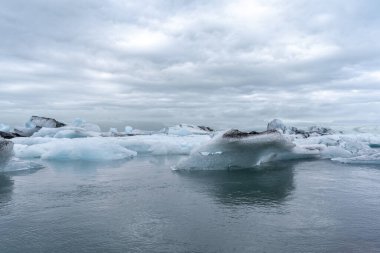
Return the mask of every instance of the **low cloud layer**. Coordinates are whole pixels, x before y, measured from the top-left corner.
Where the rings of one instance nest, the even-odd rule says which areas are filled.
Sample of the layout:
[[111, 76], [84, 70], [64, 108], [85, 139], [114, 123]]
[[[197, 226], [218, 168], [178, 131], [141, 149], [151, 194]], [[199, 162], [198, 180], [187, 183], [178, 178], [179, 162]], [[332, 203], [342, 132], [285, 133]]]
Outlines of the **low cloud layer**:
[[33, 114], [52, 116], [68, 121], [76, 117], [82, 117], [95, 122], [157, 122], [167, 125], [184, 122], [226, 127], [247, 127], [260, 125], [273, 118], [281, 118], [289, 122], [358, 122], [379, 123], [380, 103], [380, 17], [378, 13], [380, 3], [374, 0], [356, 1], [351, 0], [307, 1], [246, 0], [238, 1], [148, 1], [97, 0], [89, 1], [6, 0], [1, 2], [0, 15], [0, 122], [21, 123]]

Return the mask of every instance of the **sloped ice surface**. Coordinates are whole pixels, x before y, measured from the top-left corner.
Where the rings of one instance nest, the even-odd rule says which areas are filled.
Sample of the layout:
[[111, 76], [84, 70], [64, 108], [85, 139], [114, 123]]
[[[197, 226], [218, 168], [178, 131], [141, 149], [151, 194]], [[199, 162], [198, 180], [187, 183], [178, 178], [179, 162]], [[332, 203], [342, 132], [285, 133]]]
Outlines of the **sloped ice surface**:
[[221, 133], [205, 144], [194, 150], [188, 158], [182, 160], [174, 169], [178, 170], [185, 169], [199, 169], [216, 170], [223, 169], [246, 168], [259, 165], [266, 162], [272, 161], [294, 159], [307, 158], [316, 157], [319, 153], [319, 149], [306, 149], [295, 144], [289, 136], [284, 135], [276, 131], [258, 134], [245, 133], [242, 137], [236, 137], [235, 131], [231, 134]]
[[186, 155], [190, 153], [192, 149], [211, 138], [208, 136], [199, 136], [177, 137], [162, 135], [154, 135], [150, 136], [107, 137], [76, 138], [72, 139], [65, 138], [59, 139], [60, 138], [45, 137], [17, 138], [13, 139], [15, 145], [14, 149], [16, 158], [37, 158], [49, 160], [114, 160], [130, 158], [138, 154], [167, 155]]
[[100, 136], [100, 133], [95, 131], [89, 131], [81, 127], [65, 126], [66, 127], [56, 128], [42, 128], [37, 132], [36, 132], [31, 136], [34, 137], [44, 137], [63, 138], [78, 138], [91, 137], [95, 137]]
[[36, 116], [32, 116], [27, 124], [28, 124], [32, 125], [36, 127], [41, 127], [58, 128], [64, 126], [65, 126], [65, 124], [54, 119], [45, 117]]
[[8, 160], [12, 157], [13, 153], [13, 146], [14, 146], [13, 142], [0, 138], [0, 167], [1, 167], [8, 162]]
[[366, 134], [326, 134], [304, 138], [300, 138], [291, 134], [281, 134], [282, 131], [255, 134], [245, 133], [239, 138], [223, 138], [223, 134], [218, 135], [207, 143], [194, 150], [189, 157], [182, 160], [174, 169], [222, 169], [245, 168], [259, 165], [268, 162], [285, 160], [310, 158], [317, 159], [330, 159], [334, 161], [346, 163], [380, 164], [380, 137], [376, 134], [364, 133]]
[[171, 135], [183, 136], [194, 135], [207, 135], [215, 131], [209, 127], [205, 126], [199, 126], [187, 124], [179, 124], [174, 126], [161, 130], [163, 131], [161, 132]]

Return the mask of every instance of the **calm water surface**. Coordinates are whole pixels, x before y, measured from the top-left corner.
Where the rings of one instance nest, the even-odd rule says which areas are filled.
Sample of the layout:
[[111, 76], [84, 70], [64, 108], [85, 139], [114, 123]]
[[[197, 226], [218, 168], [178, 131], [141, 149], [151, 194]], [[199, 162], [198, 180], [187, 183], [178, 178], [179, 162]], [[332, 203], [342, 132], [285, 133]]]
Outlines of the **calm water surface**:
[[139, 157], [129, 161], [106, 163], [86, 163], [76, 162], [32, 164], [30, 170], [0, 172], [0, 253], [15, 252], [380, 252], [380, 168], [376, 166], [345, 165], [328, 161], [303, 161], [274, 164], [262, 170], [185, 172], [172, 171], [170, 167], [181, 157]]

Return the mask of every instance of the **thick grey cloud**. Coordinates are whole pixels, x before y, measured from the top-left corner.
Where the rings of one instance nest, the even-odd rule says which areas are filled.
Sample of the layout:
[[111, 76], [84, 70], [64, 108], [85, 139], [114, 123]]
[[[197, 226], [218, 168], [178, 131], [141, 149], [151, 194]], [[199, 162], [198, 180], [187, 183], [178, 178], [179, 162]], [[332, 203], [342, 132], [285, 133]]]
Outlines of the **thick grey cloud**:
[[228, 1], [177, 1], [67, 0], [59, 1], [37, 0], [5, 0], [0, 3], [0, 121], [14, 123], [23, 121], [33, 114], [52, 116], [68, 121], [76, 117], [83, 117], [90, 121], [101, 122], [158, 122], [168, 125], [180, 122], [194, 123], [225, 127], [247, 127], [261, 125], [275, 117], [294, 122], [379, 122], [380, 105], [380, 18], [378, 14], [380, 3], [374, 0], [356, 1], [350, 0], [308, 1], [250, 0]]

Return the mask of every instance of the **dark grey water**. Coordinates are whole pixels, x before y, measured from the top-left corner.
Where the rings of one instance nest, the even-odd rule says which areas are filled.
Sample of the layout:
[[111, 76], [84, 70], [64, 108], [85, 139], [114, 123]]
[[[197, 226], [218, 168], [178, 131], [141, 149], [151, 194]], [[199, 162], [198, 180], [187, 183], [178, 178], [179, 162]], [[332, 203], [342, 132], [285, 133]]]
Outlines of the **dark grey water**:
[[111, 163], [46, 163], [43, 168], [36, 166], [26, 171], [0, 173], [0, 253], [15, 252], [380, 252], [380, 168], [373, 166], [344, 165], [327, 161], [303, 161], [275, 164], [262, 170], [190, 172], [174, 172], [169, 168], [179, 157], [139, 157], [131, 161]]

